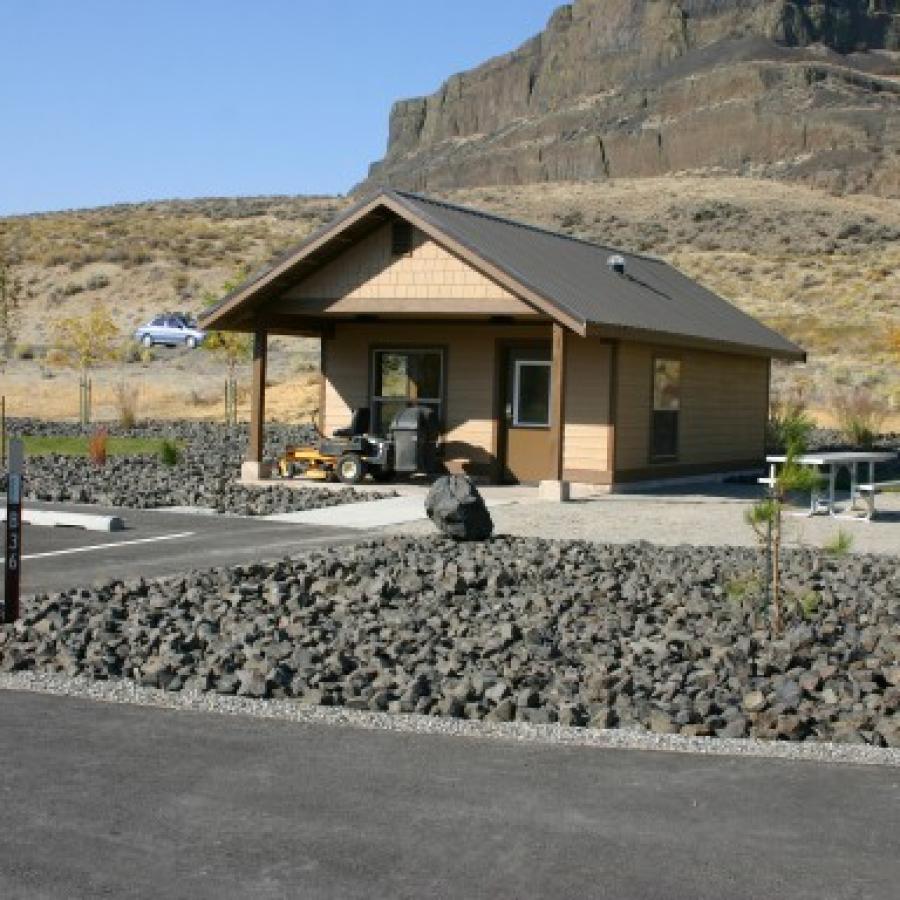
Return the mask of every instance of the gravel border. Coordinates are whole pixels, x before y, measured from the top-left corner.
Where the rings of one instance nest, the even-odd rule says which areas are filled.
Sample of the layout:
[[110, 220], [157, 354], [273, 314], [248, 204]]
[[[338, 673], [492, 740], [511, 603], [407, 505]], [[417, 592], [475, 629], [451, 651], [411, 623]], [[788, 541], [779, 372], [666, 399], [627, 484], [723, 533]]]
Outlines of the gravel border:
[[654, 733], [638, 729], [592, 729], [521, 723], [497, 723], [408, 714], [402, 715], [356, 711], [341, 707], [311, 706], [296, 701], [266, 700], [185, 690], [176, 693], [141, 687], [130, 681], [96, 681], [92, 679], [31, 672], [0, 673], [0, 691], [23, 691], [112, 703], [369, 730], [381, 730], [402, 733], [434, 734], [532, 744], [647, 751], [746, 758], [762, 758], [805, 762], [900, 767], [900, 750], [861, 745], [820, 742], [778, 742], [767, 740], [690, 737]]

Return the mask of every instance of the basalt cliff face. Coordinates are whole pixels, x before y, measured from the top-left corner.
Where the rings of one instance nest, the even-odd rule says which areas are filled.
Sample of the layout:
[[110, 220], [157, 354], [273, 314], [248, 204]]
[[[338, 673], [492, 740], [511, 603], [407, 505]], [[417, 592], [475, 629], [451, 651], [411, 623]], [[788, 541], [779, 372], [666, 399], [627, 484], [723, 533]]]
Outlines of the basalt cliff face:
[[578, 0], [555, 11], [545, 30], [517, 50], [450, 79], [432, 96], [399, 101], [391, 111], [387, 157], [372, 166], [362, 190], [385, 184], [420, 190], [709, 171], [801, 180], [834, 190], [900, 196], [900, 0]]

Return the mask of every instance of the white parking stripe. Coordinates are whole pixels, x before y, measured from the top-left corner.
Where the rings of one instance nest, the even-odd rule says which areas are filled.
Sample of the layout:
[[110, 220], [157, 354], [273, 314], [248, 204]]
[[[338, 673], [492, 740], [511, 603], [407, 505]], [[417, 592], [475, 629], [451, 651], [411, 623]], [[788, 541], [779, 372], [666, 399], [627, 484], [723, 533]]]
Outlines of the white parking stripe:
[[[23, 554], [22, 561], [27, 560], [73, 554], [120, 547], [179, 539], [191, 536], [196, 532], [185, 532], [138, 539], [129, 540], [64, 549], [31, 554]], [[5, 561], [5, 557], [0, 557], [0, 564]]]

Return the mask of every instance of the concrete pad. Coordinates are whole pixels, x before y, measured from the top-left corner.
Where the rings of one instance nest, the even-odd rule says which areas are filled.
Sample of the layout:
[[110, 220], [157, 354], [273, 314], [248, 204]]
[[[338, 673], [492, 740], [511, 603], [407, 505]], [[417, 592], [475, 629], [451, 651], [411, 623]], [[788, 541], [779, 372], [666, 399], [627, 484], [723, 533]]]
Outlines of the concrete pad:
[[[261, 518], [266, 521], [369, 530], [423, 520], [427, 519], [424, 506], [424, 498], [420, 495], [403, 496], [381, 500], [347, 504], [320, 509], [270, 515]], [[511, 500], [492, 499], [485, 502], [488, 508], [510, 504]]]
[[[69, 527], [78, 528], [90, 531], [105, 532], [121, 531], [125, 529], [125, 523], [121, 517], [113, 515], [101, 515], [49, 510], [22, 509], [22, 521], [26, 524], [49, 527]], [[0, 510], [0, 521], [6, 522], [7, 513], [5, 508]]]

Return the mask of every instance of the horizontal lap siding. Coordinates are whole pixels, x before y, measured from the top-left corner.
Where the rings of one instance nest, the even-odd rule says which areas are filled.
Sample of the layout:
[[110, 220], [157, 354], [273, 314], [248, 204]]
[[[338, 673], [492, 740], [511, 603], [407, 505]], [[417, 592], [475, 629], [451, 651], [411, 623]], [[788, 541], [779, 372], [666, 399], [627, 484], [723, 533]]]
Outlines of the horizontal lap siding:
[[621, 343], [617, 355], [618, 362], [615, 431], [615, 468], [620, 471], [647, 465], [648, 459], [650, 404], [650, 371], [652, 352], [648, 346], [628, 343]]
[[695, 353], [686, 358], [682, 371], [683, 397], [681, 424], [681, 450], [684, 461], [695, 463], [709, 463], [729, 460], [744, 461], [763, 458], [765, 425], [767, 410], [768, 360], [760, 358], [710, 353]]
[[601, 472], [607, 470], [610, 432], [609, 419], [609, 385], [610, 345], [595, 338], [585, 338], [569, 335], [566, 345], [567, 359], [564, 446], [564, 469]]
[[347, 324], [337, 323], [334, 337], [327, 342], [326, 355], [325, 423], [326, 433], [349, 424], [351, 407], [367, 404], [368, 398], [368, 367], [371, 346], [443, 346], [446, 351], [447, 376], [445, 418], [445, 458], [450, 468], [461, 469], [471, 463], [482, 466], [490, 463], [494, 436], [494, 385], [496, 368], [495, 347], [498, 338], [549, 338], [549, 326], [497, 326], [486, 324], [460, 325]]
[[768, 400], [768, 359], [686, 349], [659, 349], [640, 344], [624, 343], [620, 345], [616, 417], [616, 470], [626, 470], [647, 467], [649, 463], [650, 413], [653, 357], [669, 355], [682, 360], [682, 391], [678, 464], [693, 465], [750, 461], [763, 458], [765, 422]]

